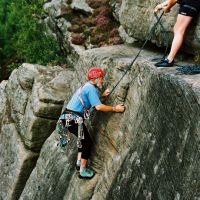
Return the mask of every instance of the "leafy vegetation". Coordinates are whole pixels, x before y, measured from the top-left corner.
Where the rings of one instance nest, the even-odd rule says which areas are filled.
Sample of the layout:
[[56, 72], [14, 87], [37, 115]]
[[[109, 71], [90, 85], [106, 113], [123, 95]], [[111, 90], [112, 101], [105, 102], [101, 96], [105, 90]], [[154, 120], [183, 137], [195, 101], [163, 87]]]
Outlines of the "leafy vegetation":
[[1, 72], [0, 77], [0, 81], [8, 76], [10, 70], [17, 67], [19, 63], [26, 62], [31, 63], [46, 64], [52, 62], [58, 62], [61, 58], [59, 57], [60, 53], [60, 49], [56, 40], [56, 39], [49, 35], [43, 22], [44, 15], [43, 8], [44, 0], [36, 0], [32, 1], [28, 0], [0, 0], [0, 66]]

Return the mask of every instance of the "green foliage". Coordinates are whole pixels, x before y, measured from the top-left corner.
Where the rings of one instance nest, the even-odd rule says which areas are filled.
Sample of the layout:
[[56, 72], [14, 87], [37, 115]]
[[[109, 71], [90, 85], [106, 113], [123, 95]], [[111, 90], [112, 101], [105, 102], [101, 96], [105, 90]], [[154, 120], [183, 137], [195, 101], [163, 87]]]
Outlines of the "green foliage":
[[54, 38], [48, 34], [45, 26], [42, 20], [44, 16], [43, 8], [44, 0], [35, 0], [31, 1], [27, 0], [0, 0], [0, 66], [1, 66], [10, 60], [17, 60], [21, 62], [25, 62], [42, 64], [46, 64], [52, 62], [59, 61], [59, 57], [60, 49], [57, 43], [55, 38]]

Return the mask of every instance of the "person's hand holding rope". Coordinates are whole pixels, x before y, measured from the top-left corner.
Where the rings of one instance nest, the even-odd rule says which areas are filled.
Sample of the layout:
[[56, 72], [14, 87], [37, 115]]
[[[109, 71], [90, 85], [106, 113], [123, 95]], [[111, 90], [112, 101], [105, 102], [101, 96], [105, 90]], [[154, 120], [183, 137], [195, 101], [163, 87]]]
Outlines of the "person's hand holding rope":
[[154, 13], [159, 12], [157, 11], [163, 10], [163, 11], [165, 14], [170, 12], [171, 8], [177, 3], [177, 0], [166, 0], [166, 1], [162, 3], [157, 5], [154, 9]]
[[156, 13], [161, 10], [165, 11], [163, 12], [166, 13], [170, 11], [171, 10], [166, 10], [167, 6], [167, 4], [163, 4], [166, 2], [159, 4], [154, 8], [154, 13]]

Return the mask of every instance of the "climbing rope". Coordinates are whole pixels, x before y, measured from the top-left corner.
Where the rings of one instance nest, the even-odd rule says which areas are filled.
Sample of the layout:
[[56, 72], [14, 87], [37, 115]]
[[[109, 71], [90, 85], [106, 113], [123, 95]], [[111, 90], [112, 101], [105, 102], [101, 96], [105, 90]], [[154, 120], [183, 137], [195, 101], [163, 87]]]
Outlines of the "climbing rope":
[[159, 24], [162, 17], [164, 13], [163, 11], [159, 17], [158, 17], [156, 13], [155, 14], [157, 21], [154, 25], [151, 30], [147, 36], [145, 41], [137, 54], [130, 64], [127, 69], [122, 76], [118, 81], [115, 86], [114, 86], [110, 92], [110, 93], [105, 99], [106, 101], [109, 97], [114, 91], [124, 77], [132, 67], [132, 66], [136, 60], [139, 56], [141, 52], [147, 43], [151, 38], [153, 35], [158, 24]]
[[153, 58], [152, 61], [159, 61], [165, 58], [167, 55], [169, 47], [169, 35], [167, 34], [167, 30], [165, 29], [163, 25], [159, 19], [158, 15], [155, 13], [154, 14], [157, 20], [158, 21], [161, 28], [161, 33], [165, 34], [164, 35], [164, 42], [166, 46], [164, 54], [162, 57], [163, 58]]
[[200, 64], [191, 64], [186, 65], [176, 65], [179, 67], [175, 69], [179, 72], [177, 73], [180, 74], [191, 75], [200, 74]]

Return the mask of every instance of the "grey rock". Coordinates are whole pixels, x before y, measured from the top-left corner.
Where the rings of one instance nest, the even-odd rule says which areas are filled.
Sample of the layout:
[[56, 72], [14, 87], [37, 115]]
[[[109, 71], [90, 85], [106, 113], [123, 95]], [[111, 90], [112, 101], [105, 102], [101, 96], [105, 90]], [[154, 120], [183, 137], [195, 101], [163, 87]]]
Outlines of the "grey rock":
[[[95, 144], [92, 151], [90, 165], [97, 173], [92, 180], [86, 181], [78, 179], [77, 174], [74, 169], [76, 157], [76, 148], [75, 143], [76, 139], [73, 137], [68, 147], [63, 152], [61, 156], [61, 150], [57, 149], [56, 144], [58, 137], [55, 132], [47, 139], [42, 148], [40, 157], [33, 172], [28, 180], [20, 199], [44, 199], [45, 193], [48, 199], [55, 199], [57, 194], [57, 199], [75, 199], [79, 200], [92, 199], [98, 200], [105, 199], [171, 199], [172, 196], [178, 198], [183, 196], [187, 198], [198, 196], [198, 177], [200, 173], [199, 168], [199, 149], [198, 145], [199, 139], [200, 118], [199, 111], [199, 74], [194, 78], [187, 76], [176, 75], [176, 68], [166, 69], [156, 69], [149, 60], [153, 53], [145, 51], [142, 55], [145, 60], [139, 59], [133, 66], [131, 70], [118, 86], [112, 96], [108, 99], [107, 104], [116, 104], [126, 101], [126, 110], [124, 114], [99, 113], [95, 113], [87, 124]], [[125, 72], [139, 49], [130, 48], [119, 44], [119, 46], [107, 47], [96, 49], [87, 50], [81, 55], [75, 67], [81, 83], [85, 82], [85, 75], [88, 68], [96, 66], [104, 68], [106, 72], [105, 85], [112, 88]], [[79, 85], [72, 85], [73, 90]], [[35, 192], [31, 188], [39, 188]], [[55, 162], [55, 156], [58, 158]]]
[[[56, 124], [56, 120], [47, 119], [47, 118], [36, 117], [33, 112], [34, 111], [30, 108], [30, 104], [28, 103], [25, 115], [23, 116], [23, 120], [21, 123], [20, 135], [21, 135], [26, 146], [32, 150], [38, 152], [46, 139], [52, 132], [55, 128]], [[61, 111], [61, 106], [60, 109]]]
[[119, 20], [119, 13], [122, 1], [123, 0], [110, 0], [109, 3], [111, 6], [113, 10], [113, 15], [118, 22]]
[[130, 44], [134, 44], [134, 42], [138, 41], [132, 37], [129, 36], [124, 29], [123, 26], [120, 26], [118, 30], [119, 32], [120, 37], [122, 38], [125, 43]]
[[[94, 142], [91, 157], [89, 164], [97, 173], [92, 180], [86, 181], [78, 179], [78, 174], [74, 169], [76, 157], [76, 139], [72, 134], [70, 143], [66, 149], [60, 149], [57, 145], [60, 136], [54, 131], [58, 117], [74, 91], [86, 81], [87, 70], [92, 67], [102, 67], [106, 72], [105, 87], [113, 88], [129, 67], [139, 49], [121, 45], [99, 48], [95, 48], [86, 51], [85, 47], [72, 44], [70, 40], [71, 34], [68, 29], [71, 25], [66, 18], [66, 10], [69, 6], [69, 0], [53, 0], [43, 5], [49, 16], [46, 21], [55, 37], [58, 34], [66, 50], [68, 62], [72, 65], [74, 71], [57, 66], [51, 67], [27, 64], [23, 64], [18, 70], [14, 70], [8, 81], [0, 84], [0, 191], [0, 199], [41, 200], [47, 199], [51, 200], [94, 200], [111, 199], [115, 200], [128, 199], [199, 199], [200, 156], [199, 151], [200, 131], [200, 75], [189, 76], [185, 75], [176, 75], [176, 68], [162, 69], [156, 69], [150, 59], [157, 54], [147, 51], [143, 51], [139, 58], [105, 103], [111, 105], [125, 102], [126, 110], [123, 114], [103, 113], [94, 112], [87, 124]], [[154, 25], [157, 21], [152, 12], [153, 8], [158, 2], [154, 1], [110, 0], [110, 4], [113, 9], [113, 14], [120, 24], [119, 32], [124, 41], [129, 44], [133, 44], [136, 40], [144, 41]], [[173, 37], [172, 31], [178, 10], [178, 6], [174, 6], [170, 14], [162, 17], [161, 21], [167, 32], [163, 33], [159, 24], [150, 42], [159, 46], [170, 45]], [[186, 35], [185, 42], [182, 49], [188, 52], [199, 48], [199, 19], [196, 20], [197, 25], [192, 24]], [[73, 0], [71, 5], [72, 9], [77, 9], [87, 13], [92, 13], [92, 9], [87, 6], [86, 1], [77, 1]]]
[[[72, 137], [72, 141], [70, 145], [67, 149], [61, 150], [57, 145], [57, 143], [59, 136], [55, 131], [46, 141], [41, 151], [40, 156], [34, 169], [21, 195], [20, 200], [37, 199], [54, 199], [61, 200], [67, 188], [70, 184], [70, 179], [77, 174], [76, 173], [74, 166], [75, 157], [76, 151], [74, 151], [75, 146], [75, 142]], [[30, 187], [34, 185], [34, 191], [32, 187]]]
[[7, 99], [5, 90], [7, 83], [7, 81], [2, 81], [0, 84], [0, 98], [1, 96], [0, 101], [0, 106], [1, 104], [0, 109], [0, 127], [1, 129], [1, 125], [3, 118], [3, 117], [5, 114], [6, 109], [6, 105]]
[[15, 124], [11, 123], [9, 124], [4, 124], [1, 129], [0, 140], [0, 168], [1, 166], [0, 175], [1, 178], [0, 185], [1, 190], [0, 195], [0, 199], [9, 200], [11, 200], [18, 199], [29, 175], [30, 175], [32, 169], [35, 165], [38, 155], [30, 151], [29, 151], [24, 147], [23, 142], [19, 136], [15, 127]]
[[79, 10], [83, 11], [87, 13], [93, 13], [93, 9], [87, 4], [85, 0], [72, 0], [71, 7], [72, 9]]
[[43, 7], [45, 11], [51, 15], [58, 16], [60, 15], [60, 8], [62, 4], [62, 0], [53, 0], [47, 3], [45, 3]]
[[[123, 0], [120, 7], [118, 15], [119, 15], [119, 20], [121, 25], [129, 36], [135, 39], [139, 40], [144, 41], [151, 29], [157, 21], [157, 20], [153, 13], [153, 9], [159, 2], [153, 0], [151, 1], [141, 1]], [[170, 13], [162, 17], [161, 22], [166, 31], [164, 33], [159, 24], [151, 40], [151, 42], [156, 44], [158, 46], [162, 46], [171, 45], [172, 40], [173, 36], [173, 27], [175, 23], [178, 12], [179, 6], [178, 4], [172, 8]], [[184, 50], [191, 53], [191, 49], [193, 53], [200, 47], [199, 37], [200, 39], [199, 24], [199, 19], [197, 19], [192, 24], [188, 30], [186, 35], [184, 44], [182, 48]], [[159, 17], [161, 13], [158, 13], [158, 17]]]

